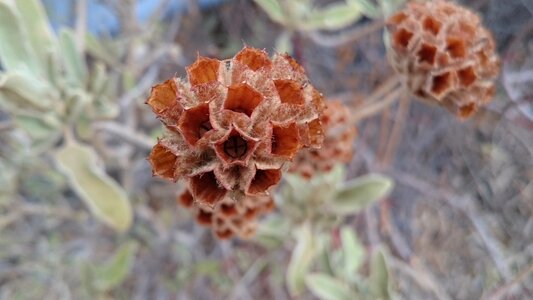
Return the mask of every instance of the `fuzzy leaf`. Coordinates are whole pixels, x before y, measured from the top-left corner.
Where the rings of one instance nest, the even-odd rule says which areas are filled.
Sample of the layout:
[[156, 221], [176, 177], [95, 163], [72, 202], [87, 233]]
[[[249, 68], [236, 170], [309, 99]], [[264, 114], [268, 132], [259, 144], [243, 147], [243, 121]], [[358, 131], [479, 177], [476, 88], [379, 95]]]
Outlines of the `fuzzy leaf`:
[[333, 212], [344, 215], [356, 213], [360, 211], [388, 194], [391, 190], [393, 186], [393, 181], [387, 177], [377, 174], [370, 174], [355, 179], [345, 184], [339, 191], [334, 201], [328, 203], [328, 209]]
[[110, 177], [101, 168], [97, 167], [97, 156], [93, 149], [87, 146], [81, 145], [74, 142], [70, 142], [60, 149], [55, 156], [59, 168], [67, 177], [72, 188], [90, 209], [94, 216], [106, 224], [119, 231], [125, 231], [130, 227], [132, 220], [132, 208], [124, 190]]
[[313, 274], [308, 274], [305, 279], [306, 285], [311, 292], [317, 297], [324, 300], [346, 300], [359, 299], [355, 291], [351, 291], [344, 283], [333, 277], [329, 275], [321, 273], [315, 273]]
[[284, 24], [285, 22], [285, 16], [283, 12], [283, 9], [281, 5], [278, 0], [254, 0], [254, 2], [264, 10], [271, 19], [279, 23]]
[[397, 11], [406, 1], [407, 0], [380, 0], [380, 2], [384, 16], [386, 17], [391, 15]]
[[44, 8], [40, 0], [25, 0], [21, 1], [19, 0], [15, 2], [19, 12], [21, 21], [25, 25], [29, 39], [28, 40], [30, 45], [35, 52], [37, 58], [41, 66], [46, 66], [48, 58], [47, 55], [53, 51], [55, 46], [55, 37], [52, 31]]
[[69, 82], [77, 87], [84, 87], [88, 76], [88, 73], [86, 64], [80, 50], [76, 45], [75, 36], [72, 30], [65, 29], [61, 31], [60, 36], [61, 51], [66, 72]]
[[5, 1], [0, 1], [0, 61], [3, 67], [8, 71], [17, 70], [33, 74], [39, 74], [40, 70], [35, 54], [29, 43], [27, 31], [22, 21], [13, 1], [3, 0]]
[[52, 134], [57, 133], [61, 130], [61, 124], [59, 120], [52, 114], [48, 113], [48, 114], [35, 115], [25, 114], [21, 114], [14, 116], [14, 123], [20, 128], [27, 132], [30, 137], [37, 140], [50, 139]]
[[341, 29], [359, 20], [362, 16], [361, 7], [347, 4], [335, 3], [318, 10], [314, 10], [308, 18], [301, 25], [301, 29], [306, 30], [334, 30]]
[[340, 232], [342, 244], [344, 261], [344, 268], [346, 276], [349, 278], [355, 273], [362, 263], [365, 256], [365, 252], [363, 247], [359, 241], [351, 228], [346, 226], [341, 228], [341, 232]]
[[369, 279], [370, 291], [372, 295], [373, 299], [377, 299], [386, 300], [391, 299], [390, 290], [390, 284], [389, 273], [385, 258], [385, 257], [382, 251], [377, 251], [373, 256], [371, 263], [370, 277]]
[[309, 223], [304, 223], [296, 232], [296, 246], [294, 247], [288, 267], [286, 277], [288, 290], [292, 296], [297, 295], [304, 291], [305, 284], [305, 278], [306, 274], [309, 270], [316, 253], [314, 245], [312, 231]]
[[11, 102], [10, 104], [13, 106], [19, 107], [23, 106], [39, 110], [47, 110], [51, 108], [52, 104], [50, 87], [46, 85], [46, 83], [32, 79], [30, 75], [18, 72], [11, 72], [0, 75], [0, 93], [3, 93], [6, 97], [5, 101]]
[[129, 242], [122, 245], [109, 260], [108, 262], [100, 266], [92, 267], [92, 273], [94, 280], [93, 284], [96, 289], [102, 292], [107, 292], [120, 285], [126, 278], [131, 271], [135, 261], [135, 256], [137, 249], [137, 244], [133, 242]]
[[348, 0], [347, 2], [349, 6], [354, 7], [358, 7], [362, 14], [369, 17], [374, 18], [379, 16], [380, 15], [380, 11], [379, 7], [378, 7], [370, 1], [368, 0]]

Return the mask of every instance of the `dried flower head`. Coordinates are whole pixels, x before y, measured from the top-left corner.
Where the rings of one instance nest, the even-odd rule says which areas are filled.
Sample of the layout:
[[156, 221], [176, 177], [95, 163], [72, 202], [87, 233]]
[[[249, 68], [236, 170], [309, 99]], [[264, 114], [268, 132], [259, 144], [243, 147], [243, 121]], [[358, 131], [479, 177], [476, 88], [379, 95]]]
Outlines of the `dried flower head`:
[[215, 207], [217, 203], [227, 198], [236, 200], [249, 196], [266, 194], [268, 188], [279, 182], [283, 166], [291, 160], [300, 149], [306, 147], [320, 147], [323, 137], [320, 115], [324, 109], [322, 95], [311, 85], [302, 68], [290, 56], [277, 54], [271, 60], [265, 51], [246, 47], [233, 58], [223, 61], [201, 57], [187, 69], [188, 81], [174, 78], [153, 87], [151, 95], [147, 102], [166, 128], [166, 134], [154, 147], [149, 157], [155, 175], [175, 181], [181, 177], [188, 179], [188, 186], [194, 200], [203, 206]]
[[356, 128], [350, 121], [350, 109], [338, 101], [328, 101], [327, 108], [321, 118], [322, 123], [324, 128], [325, 136], [323, 147], [319, 149], [305, 149], [299, 152], [290, 168], [290, 172], [297, 173], [306, 178], [310, 178], [317, 172], [326, 172], [331, 170], [337, 163], [347, 163], [352, 159], [353, 151], [353, 142], [357, 134]]
[[490, 32], [482, 26], [480, 19], [476, 14], [456, 4], [442, 0], [422, 2], [409, 2], [407, 7], [389, 18], [386, 26], [390, 32], [390, 44], [389, 59], [396, 71], [405, 76], [406, 83], [411, 92], [422, 99], [445, 106], [450, 111], [463, 118], [468, 117], [476, 111], [478, 107], [489, 102], [495, 93], [495, 87], [494, 83], [499, 71], [499, 60], [496, 53], [494, 40]]
[[185, 190], [178, 198], [178, 202], [185, 207], [191, 209], [198, 223], [205, 226], [211, 227], [216, 236], [221, 239], [227, 239], [236, 236], [242, 238], [251, 238], [255, 233], [257, 225], [257, 219], [263, 214], [270, 211], [274, 208], [274, 202], [270, 196], [249, 196], [237, 201], [226, 197], [217, 203], [214, 208], [200, 205], [194, 203], [194, 199], [189, 190]]

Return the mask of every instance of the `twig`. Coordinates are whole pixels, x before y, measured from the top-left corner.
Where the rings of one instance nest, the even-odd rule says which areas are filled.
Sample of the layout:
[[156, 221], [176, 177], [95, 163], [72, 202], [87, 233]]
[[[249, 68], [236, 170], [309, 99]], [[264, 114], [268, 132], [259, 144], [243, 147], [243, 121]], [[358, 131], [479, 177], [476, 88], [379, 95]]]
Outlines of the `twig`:
[[119, 98], [119, 103], [122, 110], [124, 110], [129, 107], [132, 101], [147, 92], [157, 78], [160, 68], [159, 64], [151, 67], [146, 73], [139, 81], [135, 87]]
[[122, 139], [127, 142], [136, 146], [144, 150], [151, 150], [155, 142], [147, 136], [137, 133], [122, 125], [118, 123], [112, 122], [98, 122], [93, 125], [95, 129], [104, 131], [112, 134]]
[[533, 273], [533, 264], [532, 264], [527, 267], [523, 269], [520, 273], [508, 283], [496, 289], [489, 293], [490, 295], [486, 298], [482, 298], [484, 299], [493, 300], [497, 299], [501, 299], [506, 293], [514, 287], [519, 284], [526, 279], [527, 276], [531, 273]]
[[239, 299], [237, 297], [242, 290], [245, 290], [260, 273], [267, 264], [268, 260], [264, 257], [260, 257], [254, 262], [238, 282], [234, 286], [233, 290], [229, 299]]
[[409, 114], [410, 98], [406, 90], [404, 88], [403, 93], [401, 98], [399, 107], [393, 129], [389, 139], [388, 140], [386, 151], [383, 160], [383, 165], [389, 165], [393, 162], [396, 150], [399, 143], [400, 138], [404, 129], [406, 117]]
[[376, 102], [371, 102], [367, 105], [363, 107], [355, 113], [352, 117], [352, 122], [356, 123], [364, 119], [372, 116], [380, 112], [384, 109], [393, 104], [397, 99], [402, 90], [401, 87], [390, 92], [382, 101]]
[[358, 40], [383, 28], [385, 23], [382, 19], [378, 19], [367, 25], [356, 28], [353, 30], [341, 33], [335, 36], [322, 34], [322, 33], [314, 31], [315, 32], [309, 32], [308, 35], [315, 44], [326, 47], [338, 47], [348, 43], [352, 43]]
[[412, 260], [411, 264], [408, 264], [395, 258], [391, 256], [388, 261], [390, 266], [399, 272], [406, 274], [410, 277], [423, 288], [430, 291], [440, 300], [449, 300], [453, 299], [436, 283], [436, 281], [424, 267], [415, 259]]
[[85, 42], [87, 27], [87, 0], [78, 0], [76, 3], [76, 22], [75, 26], [76, 36], [76, 44], [79, 50], [83, 51], [85, 47]]
[[0, 230], [8, 226], [12, 223], [25, 217], [25, 216], [36, 215], [44, 215], [58, 217], [68, 219], [77, 219], [80, 215], [80, 214], [68, 209], [41, 205], [35, 204], [30, 204], [26, 203], [15, 208], [10, 208], [10, 214], [3, 216], [0, 220]]
[[400, 171], [396, 171], [391, 174], [394, 178], [394, 179], [407, 185], [417, 190], [423, 194], [433, 197], [436, 195], [440, 195], [444, 199], [453, 207], [463, 212], [469, 219], [481, 237], [486, 247], [488, 252], [501, 276], [508, 282], [512, 276], [508, 266], [505, 262], [505, 257], [496, 240], [487, 230], [487, 226], [482, 218], [478, 216], [472, 206], [472, 201], [467, 197], [457, 197], [448, 191], [428, 183], [409, 174]]

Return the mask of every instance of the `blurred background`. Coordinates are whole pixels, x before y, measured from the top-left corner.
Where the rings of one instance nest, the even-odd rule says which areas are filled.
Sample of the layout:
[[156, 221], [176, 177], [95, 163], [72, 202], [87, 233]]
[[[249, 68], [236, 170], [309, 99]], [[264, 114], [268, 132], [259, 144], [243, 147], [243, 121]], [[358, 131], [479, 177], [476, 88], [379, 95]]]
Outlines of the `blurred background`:
[[[533, 299], [533, 0], [471, 0], [457, 1], [483, 16], [484, 23], [494, 34], [503, 65], [493, 102], [467, 121], [460, 121], [441, 108], [404, 97], [377, 107], [392, 89], [394, 73], [387, 61], [383, 19], [405, 3], [401, 0], [256, 0], [0, 0], [0, 299], [454, 299]], [[230, 58], [245, 45], [291, 54], [305, 69], [313, 85], [329, 99], [339, 100], [360, 116], [353, 160], [340, 173], [321, 177], [312, 182], [283, 183], [275, 196], [278, 208], [259, 223], [255, 238], [219, 241], [175, 201], [184, 186], [156, 179], [146, 158], [163, 129], [149, 107], [144, 104], [152, 86], [174, 76], [186, 77], [185, 68], [200, 55], [222, 59]], [[346, 214], [337, 215], [331, 224], [317, 217], [310, 229], [290, 211], [311, 205], [300, 199], [292, 200], [291, 188], [335, 189], [337, 183], [370, 173], [380, 173], [394, 182], [393, 190]], [[316, 222], [326, 222], [328, 226], [314, 226]]]

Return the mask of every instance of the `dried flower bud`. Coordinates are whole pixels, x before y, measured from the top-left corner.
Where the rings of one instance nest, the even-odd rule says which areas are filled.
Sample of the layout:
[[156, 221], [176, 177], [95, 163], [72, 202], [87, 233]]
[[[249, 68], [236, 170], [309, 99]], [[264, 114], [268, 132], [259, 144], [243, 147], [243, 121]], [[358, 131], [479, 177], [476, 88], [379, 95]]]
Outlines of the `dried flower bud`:
[[352, 159], [353, 151], [353, 142], [357, 134], [356, 128], [350, 121], [350, 109], [338, 101], [328, 101], [327, 108], [321, 118], [324, 129], [325, 135], [324, 143], [322, 149], [305, 149], [299, 152], [289, 170], [291, 172], [297, 173], [306, 178], [310, 178], [317, 172], [326, 172], [331, 170], [337, 163], [347, 163]]
[[486, 104], [490, 101], [495, 92], [494, 82], [499, 72], [499, 61], [491, 33], [483, 27], [479, 17], [469, 10], [451, 2], [439, 0], [420, 3], [416, 2], [409, 2], [407, 7], [389, 18], [386, 26], [390, 32], [390, 44], [389, 59], [396, 71], [405, 76], [406, 83], [411, 92], [422, 99], [445, 106], [449, 110], [462, 118], [467, 118], [477, 110], [479, 106]]
[[201, 205], [213, 208], [224, 199], [238, 200], [245, 197], [266, 194], [268, 188], [277, 184], [280, 180], [282, 167], [293, 158], [300, 149], [307, 147], [320, 147], [323, 137], [320, 115], [324, 109], [323, 97], [309, 82], [302, 68], [288, 55], [276, 55], [271, 60], [265, 51], [246, 47], [233, 58], [222, 61], [201, 57], [187, 69], [188, 81], [174, 78], [153, 87], [151, 95], [147, 102], [168, 130], [164, 136], [153, 149], [149, 157], [155, 175], [175, 181], [181, 177], [188, 179], [188, 186], [194, 200]]
[[221, 239], [227, 239], [236, 236], [242, 238], [250, 238], [255, 234], [257, 223], [257, 219], [263, 214], [273, 209], [275, 204], [270, 196], [249, 196], [236, 201], [227, 197], [217, 203], [214, 208], [194, 204], [193, 195], [186, 189], [178, 198], [178, 202], [185, 207], [191, 209], [198, 223], [205, 226], [211, 227], [216, 236]]

